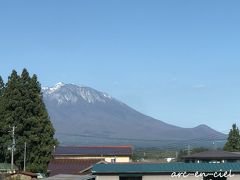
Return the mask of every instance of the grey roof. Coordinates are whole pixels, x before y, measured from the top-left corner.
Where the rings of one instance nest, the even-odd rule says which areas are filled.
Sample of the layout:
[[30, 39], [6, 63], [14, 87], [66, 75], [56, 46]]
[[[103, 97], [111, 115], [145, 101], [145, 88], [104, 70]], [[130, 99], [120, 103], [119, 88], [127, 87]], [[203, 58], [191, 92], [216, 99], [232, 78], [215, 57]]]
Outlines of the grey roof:
[[58, 174], [58, 175], [46, 178], [44, 179], [49, 180], [89, 180], [95, 178], [95, 176], [93, 175], [76, 175], [62, 174]]
[[215, 150], [213, 151], [206, 151], [190, 155], [184, 157], [185, 160], [190, 159], [215, 159], [213, 160], [220, 159], [240, 159], [240, 154], [232, 152], [228, 152], [224, 151]]

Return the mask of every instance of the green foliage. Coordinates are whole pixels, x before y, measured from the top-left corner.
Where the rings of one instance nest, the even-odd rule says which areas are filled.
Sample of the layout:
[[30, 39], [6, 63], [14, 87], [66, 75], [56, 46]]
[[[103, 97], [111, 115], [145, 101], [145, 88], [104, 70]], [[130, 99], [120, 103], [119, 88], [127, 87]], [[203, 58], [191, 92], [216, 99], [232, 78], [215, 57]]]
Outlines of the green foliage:
[[0, 98], [2, 96], [4, 89], [5, 86], [2, 78], [0, 75]]
[[[54, 138], [54, 129], [49, 118], [46, 108], [43, 102], [41, 91], [41, 86], [37, 79], [37, 75], [30, 77], [28, 72], [25, 68], [21, 73], [20, 77], [14, 69], [9, 77], [3, 92], [0, 97], [0, 117], [2, 116], [0, 123], [0, 161], [5, 162], [10, 162], [10, 153], [7, 149], [11, 144], [11, 134], [8, 132], [12, 126], [16, 126], [16, 150], [14, 153], [14, 157], [15, 163], [21, 170], [23, 167], [23, 162], [24, 142], [28, 143], [27, 144], [27, 152], [26, 169], [33, 172], [46, 172], [47, 168], [47, 165], [51, 158], [51, 154], [53, 149], [57, 142]], [[1, 86], [1, 80], [0, 82], [0, 88]]]
[[236, 124], [234, 124], [233, 123], [232, 128], [229, 133], [227, 142], [226, 143], [224, 146], [224, 150], [226, 151], [230, 151], [232, 152], [236, 151], [240, 151], [240, 137], [239, 130]]
[[[3, 137], [4, 133], [3, 128], [1, 128], [2, 127], [4, 126], [4, 119], [3, 121], [4, 115], [4, 105], [2, 96], [3, 94], [4, 88], [5, 86], [1, 76], [0, 76], [0, 137]], [[3, 153], [2, 148], [2, 144], [4, 143], [1, 143], [5, 141], [4, 140], [3, 138], [0, 138], [0, 149], [2, 153], [0, 154], [2, 155]], [[4, 162], [4, 157], [5, 156], [0, 156], [0, 160], [1, 160], [0, 162]]]

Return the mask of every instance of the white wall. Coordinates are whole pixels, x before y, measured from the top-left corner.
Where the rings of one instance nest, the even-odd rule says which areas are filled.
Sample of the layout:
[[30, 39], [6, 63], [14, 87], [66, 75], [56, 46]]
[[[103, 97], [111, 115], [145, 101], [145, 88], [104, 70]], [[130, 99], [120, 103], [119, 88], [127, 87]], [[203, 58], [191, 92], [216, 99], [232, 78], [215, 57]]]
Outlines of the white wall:
[[97, 175], [96, 180], [119, 180], [119, 176], [98, 176]]
[[148, 176], [144, 176], [143, 175], [142, 180], [202, 180], [202, 178], [193, 176], [183, 177], [171, 177], [171, 175], [146, 175]]
[[[142, 177], [142, 180], [202, 180], [202, 178], [200, 177], [191, 176], [185, 177], [179, 177], [181, 178], [177, 177], [171, 177], [171, 175], [146, 175]], [[98, 176], [97, 175], [96, 180], [119, 180], [119, 176]], [[240, 175], [234, 175], [234, 177], [228, 177], [227, 180], [240, 180]]]
[[240, 180], [240, 175], [235, 175], [232, 177], [228, 177], [227, 180]]
[[126, 162], [130, 162], [130, 158], [128, 157], [105, 157], [105, 161], [107, 162], [111, 162], [112, 159], [115, 159], [115, 162], [118, 163]]
[[119, 163], [124, 162], [130, 162], [130, 157], [126, 156], [109, 156], [111, 157], [107, 156], [98, 156], [94, 157], [90, 156], [89, 157], [73, 156], [68, 156], [64, 157], [55, 157], [55, 159], [103, 159], [107, 162], [110, 162], [110, 164], [112, 159], [113, 159], [117, 160], [115, 162]]
[[[147, 175], [145, 176], [144, 177], [143, 175], [142, 180], [176, 180], [174, 179], [179, 180], [202, 180], [202, 178], [193, 176], [189, 176], [186, 178], [182, 177], [180, 178], [176, 177], [174, 178], [170, 176], [172, 175]], [[119, 180], [119, 176], [98, 176], [97, 175], [96, 180]], [[236, 179], [230, 179], [233, 180], [238, 180]]]

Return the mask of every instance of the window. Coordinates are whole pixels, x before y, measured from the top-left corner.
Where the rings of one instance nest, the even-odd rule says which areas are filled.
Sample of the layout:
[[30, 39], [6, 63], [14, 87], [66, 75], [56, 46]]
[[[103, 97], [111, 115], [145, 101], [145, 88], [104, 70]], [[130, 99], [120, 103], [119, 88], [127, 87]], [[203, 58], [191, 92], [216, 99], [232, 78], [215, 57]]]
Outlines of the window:
[[111, 163], [115, 163], [116, 162], [116, 158], [112, 159], [111, 158]]

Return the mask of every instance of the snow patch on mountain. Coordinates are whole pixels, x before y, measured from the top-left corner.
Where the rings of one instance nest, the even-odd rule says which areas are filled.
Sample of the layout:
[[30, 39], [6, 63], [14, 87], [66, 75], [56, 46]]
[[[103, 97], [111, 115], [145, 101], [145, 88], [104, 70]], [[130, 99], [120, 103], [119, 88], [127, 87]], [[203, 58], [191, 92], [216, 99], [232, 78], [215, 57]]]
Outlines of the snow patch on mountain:
[[54, 93], [56, 91], [61, 88], [61, 87], [65, 85], [64, 83], [60, 82], [56, 84], [54, 85], [56, 86], [50, 87], [43, 87], [42, 89], [45, 93], [50, 94]]
[[105, 103], [108, 101], [113, 99], [112, 97], [105, 93], [100, 92], [88, 87], [85, 87], [72, 84], [65, 84], [61, 82], [59, 83], [52, 87], [43, 87], [42, 90], [44, 96], [55, 100], [59, 103], [57, 104], [75, 103], [79, 101], [84, 100], [90, 103], [100, 102]]

